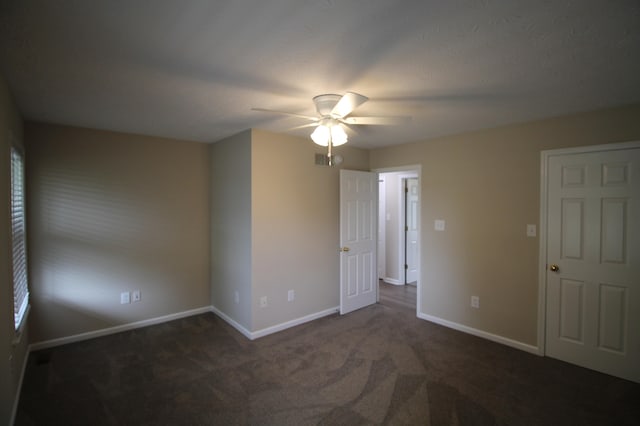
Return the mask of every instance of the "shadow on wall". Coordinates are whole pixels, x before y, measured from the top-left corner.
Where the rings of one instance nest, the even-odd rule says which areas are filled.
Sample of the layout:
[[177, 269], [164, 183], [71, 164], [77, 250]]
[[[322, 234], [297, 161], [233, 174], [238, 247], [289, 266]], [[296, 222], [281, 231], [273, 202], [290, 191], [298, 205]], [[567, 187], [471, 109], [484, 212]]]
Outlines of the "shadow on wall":
[[[141, 310], [120, 304], [119, 292], [143, 289], [143, 298], [151, 298], [153, 292], [144, 292], [149, 288], [167, 282], [180, 282], [183, 265], [177, 267], [162, 259], [171, 259], [176, 251], [180, 251], [180, 226], [166, 227], [166, 222], [176, 223], [156, 206], [179, 201], [166, 199], [161, 190], [146, 192], [144, 198], [133, 195], [144, 193], [144, 187], [133, 191], [131, 186], [136, 184], [118, 177], [117, 173], [107, 175], [89, 167], [75, 167], [69, 164], [62, 164], [58, 167], [38, 167], [30, 183], [32, 192], [37, 193], [29, 210], [32, 297], [34, 312], [31, 324], [32, 340], [36, 341], [72, 335], [134, 321], [140, 319]], [[171, 297], [170, 291], [164, 289], [162, 298]], [[152, 300], [142, 300], [141, 305]]]

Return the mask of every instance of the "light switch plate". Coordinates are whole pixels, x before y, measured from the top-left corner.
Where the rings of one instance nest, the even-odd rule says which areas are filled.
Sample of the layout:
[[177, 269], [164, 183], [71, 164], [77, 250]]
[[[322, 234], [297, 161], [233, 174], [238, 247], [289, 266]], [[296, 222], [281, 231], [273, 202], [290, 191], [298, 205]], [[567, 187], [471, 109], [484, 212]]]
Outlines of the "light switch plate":
[[120, 296], [120, 303], [123, 304], [129, 304], [130, 302], [130, 292], [122, 292]]
[[444, 231], [445, 229], [445, 221], [440, 219], [436, 219], [434, 223], [434, 229], [437, 231]]

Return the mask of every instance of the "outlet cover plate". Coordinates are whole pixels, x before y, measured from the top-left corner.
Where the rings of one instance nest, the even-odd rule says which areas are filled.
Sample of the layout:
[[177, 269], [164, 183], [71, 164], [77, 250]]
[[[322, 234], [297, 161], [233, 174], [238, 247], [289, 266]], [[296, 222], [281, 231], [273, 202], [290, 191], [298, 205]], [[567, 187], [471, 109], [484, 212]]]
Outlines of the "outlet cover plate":
[[478, 309], [479, 307], [479, 296], [471, 296], [471, 307]]
[[527, 224], [526, 231], [526, 235], [529, 237], [536, 237], [536, 225], [534, 224]]

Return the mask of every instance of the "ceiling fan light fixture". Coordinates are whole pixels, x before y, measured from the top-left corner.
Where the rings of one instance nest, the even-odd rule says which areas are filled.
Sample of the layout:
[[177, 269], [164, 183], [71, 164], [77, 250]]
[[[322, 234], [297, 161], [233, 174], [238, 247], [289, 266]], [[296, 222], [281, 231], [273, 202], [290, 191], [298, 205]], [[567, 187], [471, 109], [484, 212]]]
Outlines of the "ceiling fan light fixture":
[[318, 125], [311, 135], [313, 142], [321, 146], [328, 146], [330, 136], [330, 132], [329, 128], [323, 125]]
[[348, 141], [348, 137], [342, 126], [338, 125], [335, 125], [331, 127], [331, 137], [333, 146], [339, 146], [344, 144]]
[[330, 125], [320, 124], [322, 125], [317, 126], [311, 135], [311, 139], [317, 144], [321, 146], [328, 146], [330, 139], [333, 146], [339, 146], [344, 144], [348, 141], [348, 137], [346, 133], [342, 127], [338, 124]]

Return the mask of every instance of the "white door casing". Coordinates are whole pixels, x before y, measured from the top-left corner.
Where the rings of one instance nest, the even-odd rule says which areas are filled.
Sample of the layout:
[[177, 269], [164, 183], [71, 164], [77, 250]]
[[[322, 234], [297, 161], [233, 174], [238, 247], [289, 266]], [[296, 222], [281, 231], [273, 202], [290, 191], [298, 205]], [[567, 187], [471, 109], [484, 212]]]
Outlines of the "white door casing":
[[346, 170], [340, 170], [340, 313], [345, 314], [377, 302], [377, 269], [376, 262], [378, 190], [378, 179], [376, 173]]
[[546, 243], [545, 294], [546, 304], [545, 351], [548, 356], [640, 383], [640, 219], [640, 144], [634, 148], [618, 149], [613, 146], [581, 153], [543, 154], [546, 171]]
[[378, 274], [378, 279], [384, 279], [386, 275], [386, 185], [385, 180], [378, 176], [378, 221], [377, 252]]
[[406, 261], [406, 268], [405, 283], [409, 283], [416, 282], [418, 278], [418, 267], [419, 263], [418, 246], [419, 231], [418, 226], [419, 221], [418, 218], [418, 178], [408, 178], [406, 181], [406, 190], [405, 194], [406, 200], [406, 209], [405, 213], [406, 219], [405, 245]]

